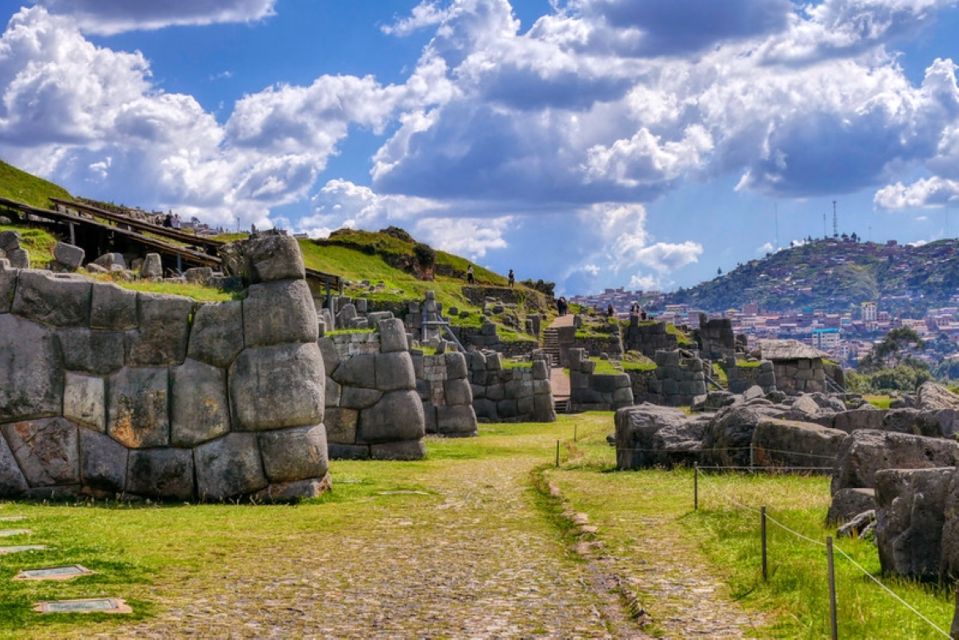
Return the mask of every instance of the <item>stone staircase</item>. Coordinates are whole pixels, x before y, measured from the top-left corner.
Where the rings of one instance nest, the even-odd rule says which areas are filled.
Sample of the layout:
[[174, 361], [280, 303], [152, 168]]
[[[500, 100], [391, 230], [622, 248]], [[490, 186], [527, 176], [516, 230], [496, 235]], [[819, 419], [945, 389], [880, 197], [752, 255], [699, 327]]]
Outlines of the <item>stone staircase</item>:
[[543, 351], [550, 357], [550, 367], [560, 367], [560, 350], [558, 332], [557, 328], [546, 328], [543, 333], [544, 340], [543, 345]]

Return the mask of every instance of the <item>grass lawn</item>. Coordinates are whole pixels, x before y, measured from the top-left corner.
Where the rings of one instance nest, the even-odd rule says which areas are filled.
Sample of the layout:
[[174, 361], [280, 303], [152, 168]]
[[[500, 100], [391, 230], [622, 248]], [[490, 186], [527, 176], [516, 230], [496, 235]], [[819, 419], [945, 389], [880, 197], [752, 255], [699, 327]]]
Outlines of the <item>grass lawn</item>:
[[46, 268], [49, 262], [53, 260], [53, 250], [58, 240], [52, 233], [40, 228], [17, 225], [0, 225], [0, 231], [15, 231], [20, 233], [20, 246], [28, 251], [32, 268]]
[[21, 202], [39, 208], [48, 208], [50, 197], [70, 198], [70, 194], [60, 186], [20, 170], [0, 160], [0, 197]]

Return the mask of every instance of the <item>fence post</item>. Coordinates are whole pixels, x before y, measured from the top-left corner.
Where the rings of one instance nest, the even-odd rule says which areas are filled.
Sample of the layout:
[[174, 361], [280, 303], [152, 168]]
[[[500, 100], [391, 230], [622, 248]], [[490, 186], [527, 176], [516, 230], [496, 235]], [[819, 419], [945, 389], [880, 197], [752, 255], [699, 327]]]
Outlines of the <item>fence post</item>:
[[749, 450], [749, 454], [750, 461], [749, 463], [751, 473], [754, 471], [755, 463], [755, 458], [754, 447], [752, 443], [750, 443]]
[[698, 503], [699, 501], [698, 496], [699, 472], [698, 461], [694, 465], [694, 511], [698, 511]]
[[558, 440], [556, 441], [555, 460], [555, 466], [557, 469], [560, 465], [560, 441]]
[[768, 581], [767, 547], [767, 528], [766, 507], [762, 506], [760, 511], [761, 519], [761, 559], [762, 577], [764, 582]]
[[577, 442], [578, 429], [578, 425], [574, 424], [574, 439], [573, 437], [574, 442]]
[[827, 537], [826, 540], [829, 593], [831, 636], [832, 640], [838, 640], [837, 604], [836, 599], [835, 571], [834, 564], [833, 541], [832, 537]]

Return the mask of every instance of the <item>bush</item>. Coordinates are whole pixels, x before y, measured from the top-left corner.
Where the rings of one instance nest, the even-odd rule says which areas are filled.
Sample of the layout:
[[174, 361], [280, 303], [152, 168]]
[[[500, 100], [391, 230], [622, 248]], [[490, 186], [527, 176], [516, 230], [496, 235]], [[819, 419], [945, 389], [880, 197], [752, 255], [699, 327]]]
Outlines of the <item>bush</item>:
[[425, 243], [416, 243], [413, 249], [415, 257], [419, 266], [425, 269], [434, 267], [436, 262], [436, 253], [434, 249]]

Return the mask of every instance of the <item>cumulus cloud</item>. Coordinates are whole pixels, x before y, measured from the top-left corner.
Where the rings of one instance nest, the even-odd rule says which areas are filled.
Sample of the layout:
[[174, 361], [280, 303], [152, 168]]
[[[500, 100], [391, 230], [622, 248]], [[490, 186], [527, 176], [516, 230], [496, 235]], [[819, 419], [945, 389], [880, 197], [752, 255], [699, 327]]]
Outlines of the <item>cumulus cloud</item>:
[[959, 203], [959, 181], [934, 176], [922, 179], [908, 185], [899, 182], [883, 187], [875, 193], [874, 202], [877, 207], [884, 209], [929, 208], [939, 207]]
[[170, 26], [189, 25], [206, 25], [218, 23], [252, 22], [274, 15], [275, 0], [165, 0], [161, 1], [99, 0], [37, 0], [37, 4], [44, 7], [53, 14], [67, 16], [85, 32], [102, 35], [109, 35], [132, 30], [154, 30]]
[[450, 14], [451, 9], [442, 9], [434, 2], [424, 1], [414, 7], [409, 16], [395, 20], [392, 24], [381, 26], [381, 31], [386, 34], [402, 37], [421, 29], [442, 23]]

